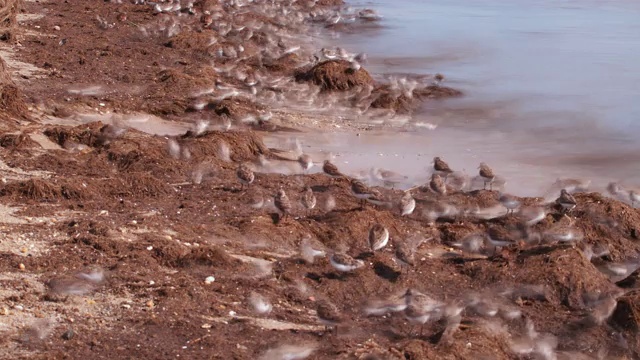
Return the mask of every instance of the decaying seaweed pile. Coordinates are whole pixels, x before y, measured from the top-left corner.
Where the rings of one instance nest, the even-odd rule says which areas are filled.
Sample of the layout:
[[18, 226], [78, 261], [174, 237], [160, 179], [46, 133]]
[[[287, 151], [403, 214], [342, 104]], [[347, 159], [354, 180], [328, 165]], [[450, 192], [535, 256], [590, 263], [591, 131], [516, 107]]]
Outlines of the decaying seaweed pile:
[[[51, 329], [38, 322], [26, 329], [44, 337], [37, 341], [19, 331], [3, 338], [13, 351], [28, 349], [30, 356], [56, 357], [66, 353], [76, 357], [125, 356], [134, 350], [142, 356], [176, 356], [253, 359], [281, 343], [304, 344], [316, 350], [309, 358], [355, 358], [371, 354], [388, 359], [465, 358], [484, 355], [496, 358], [518, 358], [517, 351], [527, 352], [526, 345], [550, 346], [568, 359], [580, 353], [607, 351], [610, 356], [633, 358], [637, 349], [636, 262], [639, 214], [629, 206], [596, 193], [575, 193], [578, 206], [567, 215], [552, 206], [539, 222], [522, 231], [522, 213], [483, 219], [468, 211], [430, 221], [435, 205], [445, 203], [458, 209], [483, 209], [501, 205], [496, 191], [455, 192], [442, 196], [416, 189], [417, 208], [410, 216], [402, 216], [396, 205], [403, 191], [378, 188], [384, 205], [360, 204], [347, 177], [334, 179], [322, 173], [291, 175], [268, 173], [269, 164], [278, 161], [256, 133], [211, 131], [165, 139], [130, 130], [109, 142], [97, 141], [110, 127], [95, 123], [74, 127], [49, 126], [44, 132], [54, 143], [78, 143], [73, 150], [41, 151], [36, 145], [2, 150], [8, 165], [25, 171], [45, 171], [47, 177], [7, 181], [0, 190], [3, 204], [22, 207], [21, 214], [44, 221], [12, 226], [12, 232], [28, 233], [33, 245], [2, 252], [6, 319], [41, 318]], [[380, 300], [397, 301], [407, 288], [417, 289], [444, 304], [457, 304], [463, 309], [454, 329], [446, 317], [426, 324], [421, 335], [411, 331], [402, 312], [368, 317], [364, 311]], [[337, 333], [324, 331], [316, 316], [317, 303], [327, 300], [336, 305], [342, 320]], [[475, 252], [459, 250], [470, 236], [487, 233], [512, 244], [494, 249], [481, 247]], [[344, 251], [352, 257], [362, 259], [365, 266], [349, 274], [339, 273], [326, 256]], [[371, 255], [368, 240], [370, 228], [378, 222], [391, 232], [389, 245]], [[397, 260], [396, 249], [418, 237], [429, 239], [416, 249], [413, 265], [405, 266]], [[272, 198], [282, 188], [292, 203], [291, 216], [282, 220]], [[242, 162], [255, 171], [255, 181], [243, 191], [235, 171]], [[305, 186], [311, 187], [319, 204], [309, 211], [300, 204]], [[271, 304], [269, 313], [258, 314], [251, 304], [257, 293]], [[327, 253], [310, 264], [301, 246], [323, 250]], [[93, 283], [83, 277], [95, 276], [99, 268], [100, 280]], [[70, 329], [76, 334], [67, 341], [60, 338]], [[532, 338], [527, 329], [532, 324], [539, 337]], [[528, 207], [540, 199], [520, 199]], [[180, 151], [171, 151], [174, 142]]]

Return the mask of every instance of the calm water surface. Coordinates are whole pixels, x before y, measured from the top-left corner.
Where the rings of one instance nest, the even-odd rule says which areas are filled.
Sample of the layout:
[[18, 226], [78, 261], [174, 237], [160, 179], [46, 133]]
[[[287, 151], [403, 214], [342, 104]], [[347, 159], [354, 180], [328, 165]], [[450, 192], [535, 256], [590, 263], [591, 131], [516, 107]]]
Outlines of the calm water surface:
[[378, 154], [376, 165], [400, 171], [412, 168], [410, 163], [439, 155], [454, 162], [456, 167], [474, 172], [479, 161], [489, 161], [507, 177], [512, 179], [510, 191], [526, 194], [559, 176], [584, 176], [602, 184], [610, 180], [624, 180], [640, 184], [640, 143], [637, 138], [640, 127], [640, 1], [546, 1], [378, 0], [374, 2], [350, 2], [355, 6], [375, 7], [384, 17], [381, 28], [358, 34], [343, 34], [335, 42], [353, 51], [365, 51], [371, 56], [367, 69], [377, 75], [399, 73], [445, 73], [447, 85], [464, 90], [465, 98], [427, 104], [416, 120], [433, 122], [439, 125], [435, 131], [409, 135], [363, 137], [357, 142], [350, 140], [350, 148], [342, 154], [350, 167], [362, 156], [375, 160], [369, 145], [356, 145], [375, 143], [379, 153], [391, 154], [388, 161]]

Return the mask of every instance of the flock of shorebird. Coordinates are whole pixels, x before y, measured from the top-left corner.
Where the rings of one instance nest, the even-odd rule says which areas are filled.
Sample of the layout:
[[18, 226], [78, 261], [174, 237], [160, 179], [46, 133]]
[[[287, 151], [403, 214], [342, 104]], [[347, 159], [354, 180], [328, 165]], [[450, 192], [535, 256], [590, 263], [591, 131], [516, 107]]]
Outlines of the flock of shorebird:
[[[545, 231], [537, 232], [531, 227], [544, 219], [553, 208], [560, 217], [566, 217], [578, 204], [572, 192], [584, 190], [587, 185], [582, 181], [570, 179], [557, 181], [559, 196], [545, 204], [524, 206], [522, 199], [500, 192], [498, 196], [499, 205], [503, 211], [486, 216], [476, 208], [464, 212], [447, 210], [443, 201], [454, 192], [448, 192], [447, 180], [456, 174], [449, 165], [439, 157], [434, 157], [431, 180], [420, 189], [432, 193], [431, 200], [417, 200], [442, 206], [430, 220], [461, 215], [491, 218], [502, 216], [517, 216], [520, 220], [513, 230], [492, 225], [485, 233], [471, 233], [450, 246], [460, 249], [463, 253], [486, 257], [497, 255], [497, 249], [519, 245], [554, 244], [578, 244], [581, 251], [596, 268], [614, 281], [624, 278], [640, 267], [640, 261], [628, 261], [620, 264], [598, 261], [609, 253], [605, 248], [579, 243], [583, 235], [573, 224], [574, 220], [569, 217], [569, 226], [554, 226]], [[512, 303], [519, 297], [542, 298], [546, 296], [543, 286], [522, 285], [514, 287], [499, 287], [486, 293], [470, 292], [452, 301], [441, 301], [414, 288], [407, 289], [383, 299], [369, 299], [363, 307], [363, 313], [368, 316], [384, 316], [396, 313], [402, 314], [411, 327], [409, 337], [413, 334], [416, 326], [420, 327], [420, 336], [424, 326], [435, 321], [443, 321], [446, 327], [440, 338], [450, 342], [454, 333], [460, 326], [463, 312], [489, 318], [500, 318], [507, 320], [523, 318], [520, 309]], [[393, 259], [399, 266], [401, 276], [404, 269], [416, 266], [415, 257], [418, 247], [433, 239], [417, 235], [401, 241], [391, 241], [389, 229], [380, 223], [372, 223], [368, 235], [368, 251], [356, 257], [347, 254], [346, 249], [330, 250], [307, 236], [300, 242], [299, 257], [310, 265], [317, 258], [327, 257], [330, 264], [341, 279], [367, 265], [363, 259], [393, 244]], [[399, 199], [390, 202], [380, 191], [344, 174], [328, 159], [322, 165], [322, 172], [333, 179], [344, 178], [349, 180], [352, 195], [360, 201], [361, 209], [368, 203], [389, 208], [395, 205], [399, 216], [410, 216], [416, 209], [417, 199], [412, 195], [412, 189], [404, 191]], [[541, 355], [540, 351], [555, 351], [552, 337], [539, 338], [529, 319], [525, 319], [525, 335], [513, 342], [512, 349], [520, 354]], [[586, 318], [587, 324], [600, 325], [611, 316], [622, 293], [598, 296], [589, 305], [591, 311]], [[321, 296], [316, 302], [316, 314], [319, 322], [337, 333], [339, 326], [345, 323], [346, 318], [339, 308], [328, 299]], [[280, 189], [275, 195], [273, 204], [280, 213], [282, 221], [292, 214], [293, 204], [284, 190]], [[492, 168], [482, 162], [478, 167], [478, 174], [484, 184], [484, 189], [491, 189], [496, 176]], [[255, 176], [250, 166], [241, 163], [236, 173], [243, 189], [254, 181]], [[313, 209], [317, 204], [312, 187], [306, 185], [300, 200], [306, 209]], [[638, 201], [637, 194], [616, 183], [610, 183], [609, 193], [628, 196], [631, 202]], [[302, 154], [296, 159], [302, 173], [306, 173], [315, 165], [309, 155]], [[448, 252], [453, 256], [460, 256], [459, 253]]]
[[[310, 15], [303, 17], [301, 11], [292, 12], [286, 2], [247, 2], [236, 0], [223, 2], [220, 8], [205, 9], [202, 14], [198, 14], [191, 1], [159, 1], [155, 2], [134, 0], [137, 3], [151, 5], [157, 14], [175, 14], [174, 18], [150, 27], [140, 27], [143, 34], [149, 36], [159, 34], [170, 39], [189, 25], [180, 14], [200, 15], [200, 28], [215, 30], [207, 46], [215, 47], [216, 73], [227, 76], [233, 84], [218, 80], [211, 86], [193, 94], [195, 110], [203, 109], [211, 102], [244, 97], [265, 104], [280, 101], [279, 94], [289, 88], [302, 89], [290, 78], [269, 76], [248, 68], [242, 61], [252, 58], [246, 55], [245, 43], [258, 34], [265, 38], [265, 46], [255, 57], [262, 63], [270, 62], [299, 50], [300, 46], [285, 43], [292, 38], [281, 29], [285, 26], [298, 27], [307, 19], [331, 25], [353, 22], [357, 20], [370, 21], [379, 19], [379, 15], [368, 9], [347, 13], [330, 9], [315, 7], [316, 1], [306, 1], [302, 9]], [[399, 216], [411, 216], [416, 209], [418, 201], [423, 203], [422, 216], [432, 223], [441, 218], [450, 218], [462, 215], [486, 219], [508, 215], [518, 215], [521, 220], [516, 236], [506, 235], [493, 227], [485, 234], [470, 234], [452, 245], [468, 253], [485, 255], [495, 253], [496, 249], [514, 244], [512, 238], [516, 237], [527, 243], [554, 242], [574, 243], [582, 238], [581, 233], [574, 228], [555, 228], [538, 234], [529, 227], [543, 220], [549, 211], [548, 204], [522, 206], [520, 198], [501, 192], [498, 197], [500, 209], [463, 209], [444, 200], [452, 192], [448, 182], [456, 174], [445, 161], [436, 156], [433, 160], [433, 172], [428, 183], [419, 188], [434, 194], [435, 199], [417, 199], [410, 188], [398, 200], [389, 200], [379, 191], [360, 180], [346, 176], [329, 160], [324, 161], [322, 168], [324, 174], [334, 179], [348, 177], [353, 196], [359, 200], [362, 208], [368, 203], [389, 208], [396, 206]], [[463, 311], [468, 310], [482, 316], [512, 319], [522, 316], [516, 307], [510, 306], [506, 300], [517, 298], [526, 293], [529, 297], [541, 296], [542, 290], [538, 287], [501, 287], [491, 298], [472, 293], [454, 302], [440, 301], [415, 289], [408, 289], [385, 299], [372, 299], [364, 306], [364, 313], [372, 317], [401, 312], [410, 324], [422, 327], [429, 322], [444, 319], [447, 325], [442, 338], [449, 338], [460, 325]], [[328, 256], [330, 265], [339, 273], [348, 274], [365, 266], [365, 262], [342, 251], [328, 251], [304, 238], [300, 246], [300, 256], [310, 264], [315, 258]], [[514, 346], [520, 354], [533, 354], [544, 357], [554, 349], [553, 340], [535, 332], [532, 323], [528, 322], [526, 334]], [[327, 60], [347, 60], [353, 70], [358, 70], [366, 60], [366, 54], [351, 54], [339, 48], [331, 49], [323, 48], [308, 60], [312, 65]], [[416, 236], [404, 241], [395, 242], [395, 258], [403, 268], [414, 266], [416, 248], [432, 239]], [[338, 308], [327, 299], [319, 299], [316, 309], [318, 320], [336, 331], [344, 319]], [[370, 227], [368, 239], [370, 252], [383, 250], [390, 243], [390, 232], [383, 224], [375, 223]], [[579, 189], [579, 184], [563, 182], [558, 196], [553, 202], [563, 215], [571, 211], [578, 205], [569, 188]], [[616, 305], [615, 298], [608, 297], [595, 303], [590, 318], [599, 325], [611, 314]], [[284, 189], [279, 189], [272, 203], [285, 221], [292, 214], [294, 206]], [[621, 184], [611, 183], [608, 188], [611, 194], [634, 205], [640, 201], [640, 191], [624, 188]], [[254, 170], [246, 164], [240, 164], [235, 172], [243, 190], [251, 186], [255, 179]], [[350, 95], [357, 107], [369, 111], [372, 87], [365, 87]], [[478, 167], [478, 174], [483, 182], [483, 189], [493, 190], [496, 178], [493, 169], [482, 162]], [[407, 79], [399, 79], [391, 84], [392, 93], [411, 95], [418, 83]], [[633, 271], [636, 265], [604, 264], [598, 270], [620, 277]], [[256, 7], [273, 22], [264, 24], [254, 20], [239, 23], [248, 7]], [[312, 187], [305, 186], [300, 201], [305, 209], [314, 209], [318, 203]], [[298, 94], [300, 103], [313, 103], [319, 90], [316, 86], [304, 91], [291, 91]], [[271, 311], [271, 306], [256, 294], [250, 299], [259, 314]], [[297, 160], [302, 171], [306, 173], [314, 166], [313, 158], [303, 153]], [[240, 120], [244, 122], [268, 121], [270, 115], [257, 114]], [[584, 252], [595, 258], [603, 256], [607, 251], [588, 248], [585, 244]], [[172, 146], [172, 156], [180, 156], [179, 147]], [[444, 79], [442, 75], [435, 75], [435, 84], [439, 85]], [[217, 42], [222, 38], [226, 39], [224, 45]]]

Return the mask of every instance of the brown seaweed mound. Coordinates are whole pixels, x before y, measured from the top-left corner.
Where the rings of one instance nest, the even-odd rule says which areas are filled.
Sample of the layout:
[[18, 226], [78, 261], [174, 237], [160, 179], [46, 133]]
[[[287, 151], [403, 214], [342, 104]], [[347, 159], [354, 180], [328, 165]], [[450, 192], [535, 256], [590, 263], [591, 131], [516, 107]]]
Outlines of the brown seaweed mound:
[[297, 81], [310, 81], [319, 86], [324, 90], [329, 91], [333, 90], [340, 91], [350, 90], [358, 87], [362, 87], [368, 85], [374, 85], [374, 81], [370, 74], [363, 68], [356, 70], [352, 69], [351, 65], [348, 61], [342, 60], [329, 60], [318, 64], [314, 66], [309, 70], [296, 75]]

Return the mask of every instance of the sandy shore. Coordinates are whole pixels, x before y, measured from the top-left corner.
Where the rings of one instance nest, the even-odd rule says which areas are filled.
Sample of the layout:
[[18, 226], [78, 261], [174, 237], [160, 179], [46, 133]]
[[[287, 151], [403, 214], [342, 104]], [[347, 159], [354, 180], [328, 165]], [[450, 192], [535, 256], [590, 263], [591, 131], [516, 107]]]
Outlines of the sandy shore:
[[[373, 13], [325, 1], [293, 3], [195, 1], [192, 5], [54, 1], [24, 3], [13, 44], [3, 43], [0, 54], [8, 66], [2, 79], [0, 221], [0, 328], [1, 358], [33, 358], [346, 359], [632, 359], [638, 357], [638, 297], [635, 293], [640, 214], [630, 206], [629, 189], [619, 189], [617, 199], [567, 183], [563, 185], [574, 194], [577, 206], [565, 215], [555, 203], [555, 192], [545, 198], [517, 198], [519, 209], [509, 215], [497, 190], [463, 187], [457, 173], [447, 176], [447, 195], [439, 195], [430, 190], [427, 178], [410, 192], [417, 204], [410, 214], [402, 215], [402, 174], [380, 174], [374, 201], [361, 202], [352, 194], [351, 176], [331, 178], [317, 170], [328, 154], [312, 154], [317, 166], [306, 174], [296, 160], [305, 147], [287, 140], [301, 134], [357, 133], [402, 128], [419, 102], [462, 95], [431, 76], [395, 80], [366, 72], [366, 61], [322, 43], [329, 31], [352, 31], [380, 25]], [[413, 314], [402, 306], [408, 287], [427, 295], [433, 307], [408, 307], [430, 317], [422, 327], [407, 323]], [[374, 224], [380, 224], [389, 232], [389, 244], [372, 254], [368, 238]], [[345, 253], [363, 266], [343, 275], [328, 260], [335, 253]], [[241, 163], [256, 176], [248, 187], [243, 187], [236, 174]], [[291, 202], [284, 219], [274, 196], [283, 189]], [[327, 331], [318, 316], [330, 317], [338, 323], [337, 331]], [[302, 205], [309, 190], [318, 199], [311, 210]], [[310, 247], [326, 254], [309, 261]]]

